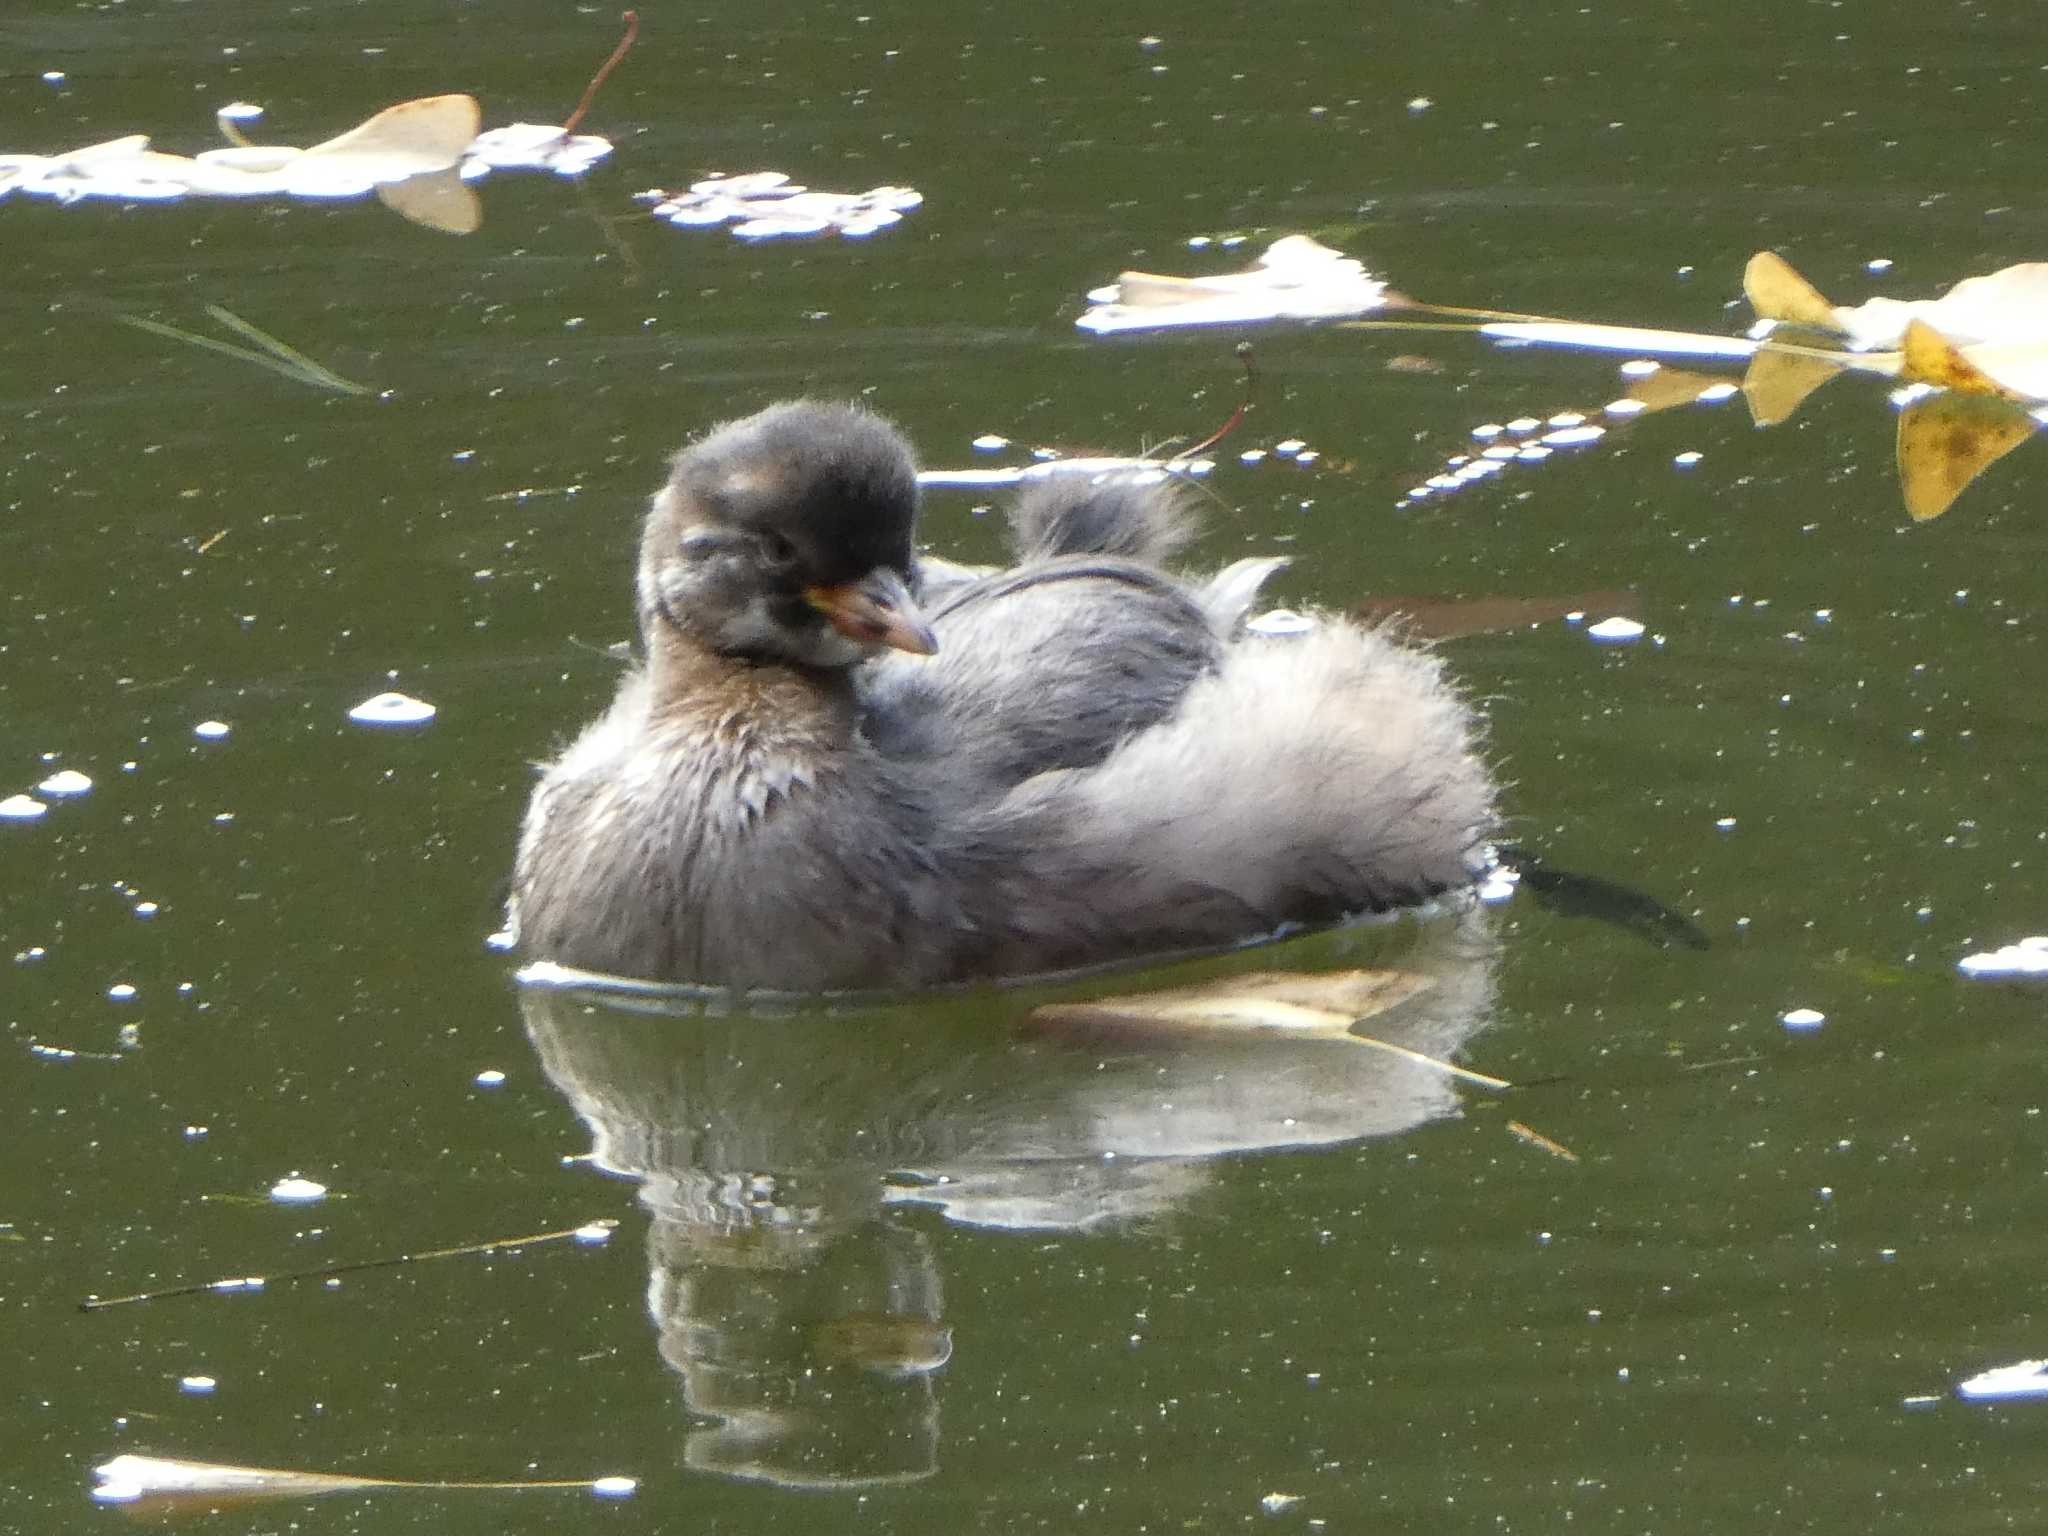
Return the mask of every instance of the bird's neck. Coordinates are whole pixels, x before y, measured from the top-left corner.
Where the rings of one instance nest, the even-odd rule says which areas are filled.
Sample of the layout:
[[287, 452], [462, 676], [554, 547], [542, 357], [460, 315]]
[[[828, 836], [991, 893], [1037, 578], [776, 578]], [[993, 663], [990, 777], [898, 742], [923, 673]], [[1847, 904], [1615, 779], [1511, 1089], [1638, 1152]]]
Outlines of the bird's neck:
[[658, 626], [647, 642], [650, 695], [655, 713], [675, 722], [713, 728], [724, 734], [737, 728], [756, 740], [802, 741], [819, 746], [838, 745], [851, 738], [857, 730], [857, 710], [850, 669], [805, 668], [790, 662], [746, 657], [721, 652], [670, 626]]

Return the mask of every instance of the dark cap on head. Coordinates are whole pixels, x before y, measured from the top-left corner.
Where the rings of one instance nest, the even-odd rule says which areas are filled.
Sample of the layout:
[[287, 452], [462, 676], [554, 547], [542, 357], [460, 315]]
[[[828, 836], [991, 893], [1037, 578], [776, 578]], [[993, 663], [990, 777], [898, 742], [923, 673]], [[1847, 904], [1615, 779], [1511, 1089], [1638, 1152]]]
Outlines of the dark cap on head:
[[890, 423], [849, 406], [799, 400], [775, 405], [753, 416], [725, 424], [676, 455], [670, 486], [702, 516], [727, 525], [780, 536], [796, 547], [812, 580], [828, 583], [853, 580], [881, 566], [908, 574], [918, 496], [915, 465], [909, 445]]

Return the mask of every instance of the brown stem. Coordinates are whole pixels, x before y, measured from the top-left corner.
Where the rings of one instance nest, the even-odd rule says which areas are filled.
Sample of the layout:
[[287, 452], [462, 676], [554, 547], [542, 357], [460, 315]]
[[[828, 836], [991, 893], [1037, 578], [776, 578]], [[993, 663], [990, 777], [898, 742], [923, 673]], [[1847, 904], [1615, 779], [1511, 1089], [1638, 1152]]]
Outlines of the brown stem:
[[599, 89], [636, 41], [639, 29], [639, 19], [637, 11], [629, 9], [622, 13], [625, 30], [617, 46], [592, 77], [576, 107], [563, 126], [564, 138], [573, 133], [589, 110]]

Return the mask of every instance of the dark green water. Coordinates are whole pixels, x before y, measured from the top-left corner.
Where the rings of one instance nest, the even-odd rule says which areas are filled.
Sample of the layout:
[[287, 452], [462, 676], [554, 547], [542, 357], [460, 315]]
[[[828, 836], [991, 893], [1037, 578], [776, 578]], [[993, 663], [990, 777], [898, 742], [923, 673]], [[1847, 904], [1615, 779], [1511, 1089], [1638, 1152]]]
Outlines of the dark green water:
[[[1449, 656], [1487, 708], [1518, 834], [1565, 865], [1630, 881], [1693, 915], [1715, 947], [1675, 952], [1517, 900], [1465, 928], [1335, 938], [1314, 958], [1414, 966], [1435, 985], [1387, 1030], [1536, 1086], [1500, 1102], [1353, 1046], [1045, 1040], [986, 997], [826, 1020], [646, 1020], [521, 1000], [485, 947], [530, 769], [608, 694], [641, 502], [690, 431], [797, 391], [864, 399], [903, 423], [931, 465], [966, 465], [976, 434], [1122, 451], [1210, 431], [1238, 398], [1230, 335], [1092, 340], [1071, 328], [1083, 292], [1125, 268], [1220, 270], [1192, 236], [1316, 232], [1423, 298], [1666, 326], [1737, 330], [1742, 262], [1775, 246], [1834, 297], [1919, 296], [2048, 250], [2038, 191], [2037, 31], [2027, 7], [1820, 5], [1237, 7], [675, 7], [656, 3], [591, 122], [619, 151], [582, 182], [493, 177], [477, 235], [434, 235], [367, 203], [1, 204], [0, 798], [71, 766], [96, 787], [1, 835], [0, 1355], [11, 1361], [0, 1526], [41, 1531], [98, 1526], [88, 1469], [123, 1452], [422, 1479], [638, 1476], [637, 1496], [397, 1492], [253, 1508], [200, 1524], [232, 1530], [1202, 1530], [1972, 1530], [2027, 1526], [2048, 1475], [2042, 1404], [1970, 1405], [1950, 1394], [1971, 1373], [2048, 1352], [2036, 1303], [2044, 1129], [2040, 992], [1961, 980], [1958, 958], [2041, 930], [2044, 545], [2027, 446], [1928, 524], [1901, 511], [1883, 391], [1845, 379], [1766, 434], [1732, 405], [1681, 409], [1419, 509], [1394, 504], [1483, 423], [1614, 399], [1616, 359], [1324, 330], [1260, 336], [1260, 406], [1229, 448], [1307, 439], [1316, 467], [1222, 464], [1205, 560], [1293, 552], [1289, 602], [1440, 592], [1528, 597], [1630, 587], [1657, 643], [1604, 651], [1562, 623], [1454, 641]], [[190, 152], [231, 98], [267, 106], [266, 138], [310, 143], [399, 98], [470, 89], [490, 122], [561, 119], [612, 38], [613, 16], [558, 6], [136, 4], [14, 6], [1, 20], [0, 151], [52, 151], [141, 131]], [[769, 167], [830, 189], [912, 184], [926, 205], [868, 243], [767, 244], [625, 220], [640, 188]], [[82, 1315], [77, 1298], [563, 1228], [607, 1216], [615, 1238]], [[335, 397], [114, 323], [125, 312], [201, 330], [218, 302], [385, 395]], [[929, 542], [968, 559], [996, 549], [971, 495], [930, 498]], [[423, 732], [366, 732], [345, 710], [392, 685], [439, 706]], [[294, 1171], [334, 1190], [310, 1208], [263, 1198]], [[1513, 1117], [1577, 1151], [1568, 1165], [1507, 1134]]]

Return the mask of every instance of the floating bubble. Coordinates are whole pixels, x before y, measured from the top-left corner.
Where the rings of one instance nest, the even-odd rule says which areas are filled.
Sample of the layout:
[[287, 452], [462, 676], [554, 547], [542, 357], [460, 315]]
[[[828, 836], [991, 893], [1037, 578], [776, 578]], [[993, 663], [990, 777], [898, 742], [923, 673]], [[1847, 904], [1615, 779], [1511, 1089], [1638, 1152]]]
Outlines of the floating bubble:
[[66, 769], [52, 775], [38, 784], [37, 789], [42, 793], [58, 797], [78, 796], [89, 792], [92, 787], [92, 780], [84, 774], [75, 770]]
[[46, 813], [47, 805], [26, 794], [15, 794], [0, 800], [0, 820], [27, 821], [37, 819]]
[[1955, 1389], [1956, 1395], [1967, 1400], [1991, 1400], [2048, 1395], [2048, 1360], [2032, 1359], [1993, 1369], [1959, 1382]]
[[193, 1395], [206, 1395], [215, 1391], [218, 1384], [216, 1379], [210, 1376], [194, 1374], [180, 1378], [179, 1391]]
[[477, 1073], [473, 1080], [478, 1087], [495, 1088], [503, 1085], [506, 1080], [506, 1072], [496, 1069], [487, 1069]]
[[1245, 628], [1252, 633], [1269, 637], [1291, 637], [1313, 632], [1317, 627], [1314, 620], [1294, 610], [1281, 608], [1267, 611], [1246, 620]]
[[627, 1476], [610, 1476], [594, 1480], [590, 1485], [591, 1491], [596, 1496], [606, 1498], [624, 1498], [633, 1496], [637, 1489], [637, 1479]]
[[107, 990], [106, 996], [112, 1001], [123, 1002], [133, 1000], [138, 994], [138, 989], [132, 984], [124, 982], [112, 985]]
[[435, 705], [398, 692], [386, 691], [363, 701], [348, 711], [348, 718], [357, 723], [381, 727], [393, 727], [419, 725], [432, 720], [437, 712]]
[[288, 1204], [315, 1203], [325, 1199], [328, 1193], [326, 1185], [296, 1175], [278, 1180], [269, 1191], [270, 1198], [275, 1202]]
[[195, 735], [205, 740], [218, 740], [227, 737], [230, 733], [231, 728], [227, 723], [216, 720], [209, 720], [200, 723], [193, 728]]
[[1596, 425], [1566, 427], [1546, 433], [1539, 440], [1542, 444], [1552, 447], [1572, 447], [1593, 443], [1605, 435], [1606, 429]]
[[1819, 1029], [1825, 1021], [1825, 1014], [1815, 1009], [1802, 1007], [1789, 1010], [1780, 1016], [1780, 1022], [1786, 1029], [1794, 1031], [1811, 1031]]
[[1638, 640], [1646, 631], [1646, 625], [1627, 617], [1614, 616], [1589, 626], [1585, 630], [1588, 636], [1599, 642], [1613, 644], [1628, 643]]
[[1958, 962], [1957, 970], [1966, 977], [1993, 979], [2034, 978], [2048, 976], [2048, 936], [2031, 936], [1996, 950], [1967, 956]]

